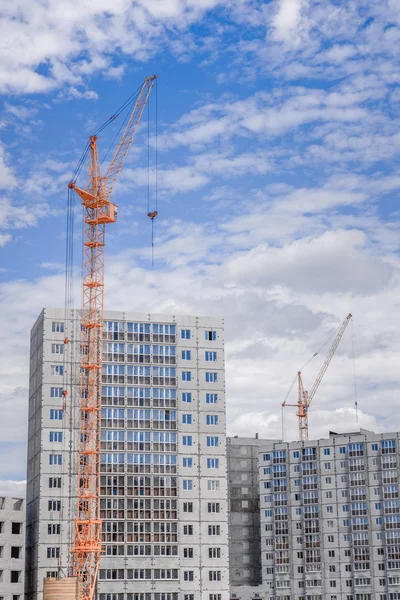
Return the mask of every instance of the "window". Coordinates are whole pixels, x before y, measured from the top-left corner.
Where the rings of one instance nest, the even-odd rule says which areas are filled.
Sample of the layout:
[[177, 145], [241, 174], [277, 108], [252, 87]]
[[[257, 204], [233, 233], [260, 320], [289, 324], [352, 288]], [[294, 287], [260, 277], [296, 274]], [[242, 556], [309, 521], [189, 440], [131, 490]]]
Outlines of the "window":
[[64, 353], [64, 344], [52, 344], [52, 354], [58, 354], [63, 355]]
[[324, 454], [325, 456], [330, 455], [330, 449], [328, 448], [324, 448]]
[[63, 333], [64, 331], [64, 323], [62, 322], [52, 322], [52, 332]]
[[331, 464], [329, 461], [328, 463], [324, 463], [324, 467], [326, 470], [330, 470], [331, 468]]
[[48, 534], [51, 535], [59, 535], [60, 533], [60, 524], [56, 524], [50, 523], [52, 524], [48, 524]]
[[49, 464], [52, 465], [62, 465], [62, 455], [56, 454], [49, 454]]
[[49, 500], [48, 503], [48, 510], [51, 511], [60, 511], [61, 509], [61, 501], [59, 500]]
[[217, 382], [218, 378], [217, 377], [217, 372], [206, 372], [205, 375], [205, 381], [209, 383], [212, 382], [214, 383]]
[[333, 558], [335, 557], [335, 551], [333, 550], [329, 550], [328, 553], [328, 557]]
[[[11, 533], [15, 535], [17, 535], [21, 534], [22, 527], [22, 523], [14, 522], [12, 522], [11, 525]], [[0, 526], [0, 533], [2, 533], [2, 529]]]
[[182, 350], [182, 360], [191, 360], [191, 351], [189, 350]]
[[59, 376], [63, 376], [64, 372], [64, 367], [61, 365], [51, 365], [51, 375]]
[[333, 543], [334, 541], [334, 536], [332, 535], [328, 535], [328, 542]]
[[206, 415], [206, 424], [209, 425], [217, 425], [218, 423], [218, 415]]
[[18, 559], [22, 556], [21, 555], [22, 548], [17, 546], [11, 546], [11, 552], [10, 554], [11, 558]]
[[187, 467], [189, 468], [193, 466], [193, 461], [192, 457], [183, 457], [182, 463], [183, 467]]
[[13, 583], [19, 583], [20, 581], [20, 579], [21, 571], [11, 571], [10, 574], [10, 582]]
[[189, 371], [182, 371], [182, 381], [186, 381], [190, 382], [191, 380], [191, 372]]
[[205, 351], [205, 361], [208, 362], [213, 362], [217, 361], [217, 352], [215, 351]]
[[182, 439], [182, 444], [185, 446], [192, 446], [192, 436], [183, 436]]
[[293, 454], [293, 458], [300, 458], [300, 452], [298, 451], [294, 451]]
[[209, 404], [216, 404], [218, 401], [218, 394], [214, 393], [206, 393], [206, 403]]
[[220, 511], [220, 503], [213, 502], [209, 502], [208, 505], [208, 513], [219, 513]]
[[51, 387], [50, 390], [50, 397], [53, 398], [62, 398], [63, 396], [62, 391], [63, 393], [63, 388], [61, 387]]
[[50, 431], [49, 434], [49, 441], [52, 442], [62, 442], [62, 432], [52, 431]]
[[190, 513], [194, 512], [193, 511], [193, 503], [191, 502], [184, 502], [183, 505], [183, 512]]
[[182, 329], [181, 332], [181, 339], [190, 339], [191, 337], [190, 330], [188, 329]]
[[184, 581], [194, 581], [194, 572], [192, 571], [184, 571]]
[[61, 481], [61, 477], [50, 477], [49, 480], [49, 488], [61, 488], [62, 486]]
[[190, 392], [186, 392], [182, 393], [182, 402], [187, 403], [191, 403], [192, 401], [192, 393]]
[[193, 525], [184, 525], [183, 528], [183, 534], [186, 535], [193, 535]]
[[205, 331], [205, 340], [210, 341], [215, 341], [217, 336], [216, 335], [216, 331]]
[[184, 555], [184, 558], [193, 558], [194, 554], [193, 552], [193, 548], [189, 547], [185, 547], [183, 551]]
[[192, 490], [193, 488], [193, 482], [192, 480], [188, 480], [184, 479], [183, 482], [183, 490]]
[[327, 506], [327, 513], [333, 513], [333, 506]]
[[50, 409], [50, 420], [62, 420], [63, 416], [62, 410], [54, 409]]
[[206, 441], [208, 447], [217, 447], [219, 444], [219, 440], [218, 436], [207, 436]]
[[59, 547], [48, 547], [47, 550], [47, 558], [59, 558]]
[[331, 484], [331, 477], [325, 477], [325, 483], [327, 484]]
[[182, 417], [182, 424], [192, 424], [192, 414], [190, 413], [186, 414], [183, 414]]
[[218, 593], [220, 594], [209, 594], [209, 600], [222, 600], [222, 594]]
[[[194, 594], [184, 594], [184, 600], [194, 600]], [[157, 597], [157, 594], [154, 595]], [[160, 595], [159, 593], [158, 595]], [[163, 595], [164, 597], [164, 594]]]
[[372, 451], [378, 451], [379, 447], [378, 444], [372, 444]]
[[211, 570], [213, 571], [209, 571], [209, 581], [221, 581], [221, 571], [217, 570]]
[[344, 447], [340, 447], [339, 451], [341, 455], [342, 454], [345, 454], [346, 452], [346, 448]]
[[210, 469], [218, 469], [219, 467], [219, 459], [217, 458], [207, 458], [207, 468]]
[[209, 547], [209, 558], [220, 558], [221, 556], [221, 548], [217, 547]]
[[269, 461], [271, 459], [271, 455], [269, 454], [263, 454], [263, 460], [265, 461]]
[[213, 536], [221, 535], [220, 534], [220, 525], [208, 525], [208, 535]]
[[210, 491], [216, 491], [220, 489], [220, 481], [218, 480], [207, 480], [207, 489]]

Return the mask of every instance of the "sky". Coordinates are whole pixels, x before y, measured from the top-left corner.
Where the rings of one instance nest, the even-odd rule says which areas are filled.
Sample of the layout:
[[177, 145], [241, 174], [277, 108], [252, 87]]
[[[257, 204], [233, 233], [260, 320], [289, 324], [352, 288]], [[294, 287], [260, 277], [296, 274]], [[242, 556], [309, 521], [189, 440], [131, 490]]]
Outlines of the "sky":
[[[43, 306], [64, 306], [67, 184], [90, 134], [116, 111], [148, 75], [157, 74], [157, 94], [153, 93], [112, 198], [119, 207], [119, 222], [107, 228], [105, 307], [119, 310], [224, 316], [226, 331], [227, 433], [279, 439], [282, 435], [281, 405], [298, 371], [335, 332], [349, 312], [354, 315], [310, 408], [310, 438], [326, 437], [329, 431], [349, 431], [363, 427], [377, 432], [399, 430], [398, 379], [400, 277], [399, 272], [400, 6], [397, 0], [161, 0], [13, 0], [0, 0], [0, 374], [0, 492], [19, 493], [25, 480], [29, 371], [29, 339], [31, 327]], [[75, 298], [80, 305], [81, 207], [75, 207]], [[306, 387], [311, 387], [329, 345], [302, 371]], [[155, 223], [155, 264], [151, 263], [151, 228], [146, 213], [156, 207], [156, 161], [159, 215]], [[297, 421], [294, 409], [285, 409], [285, 439], [297, 439]], [[100, 154], [103, 158], [121, 123], [114, 123], [98, 139]], [[287, 401], [297, 401], [295, 388]]]

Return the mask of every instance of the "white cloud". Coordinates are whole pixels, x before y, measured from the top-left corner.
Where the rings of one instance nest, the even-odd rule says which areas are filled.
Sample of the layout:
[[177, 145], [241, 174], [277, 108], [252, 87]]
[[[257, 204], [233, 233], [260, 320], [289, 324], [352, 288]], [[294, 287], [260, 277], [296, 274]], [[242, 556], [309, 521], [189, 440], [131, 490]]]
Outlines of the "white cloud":
[[[221, 4], [220, 0], [165, 0], [161, 2], [142, 0], [133, 3], [129, 0], [103, 0], [87, 3], [76, 0], [65, 0], [61, 8], [57, 0], [43, 4], [30, 2], [26, 0], [18, 0], [4, 7], [0, 30], [2, 60], [0, 72], [0, 91], [8, 93], [28, 93], [45, 92], [65, 84], [70, 85], [70, 94], [77, 97], [80, 92], [77, 86], [83, 84], [85, 76], [100, 72], [112, 77], [120, 76], [120, 65], [113, 64], [112, 55], [132, 56], [135, 60], [145, 60], [163, 47], [168, 47], [169, 38], [173, 41], [194, 22], [200, 19], [208, 11]], [[39, 67], [47, 67], [39, 73]], [[86, 98], [88, 92], [82, 92]]]
[[302, 10], [307, 4], [306, 0], [278, 0], [277, 12], [274, 16], [271, 24], [273, 29], [273, 36], [274, 40], [284, 42], [290, 45], [298, 44], [300, 40], [301, 34], [300, 28], [301, 24], [301, 16]]
[[18, 498], [19, 497], [26, 497], [26, 480], [20, 481], [16, 481], [10, 480], [0, 479], [0, 494], [5, 496], [9, 496]]

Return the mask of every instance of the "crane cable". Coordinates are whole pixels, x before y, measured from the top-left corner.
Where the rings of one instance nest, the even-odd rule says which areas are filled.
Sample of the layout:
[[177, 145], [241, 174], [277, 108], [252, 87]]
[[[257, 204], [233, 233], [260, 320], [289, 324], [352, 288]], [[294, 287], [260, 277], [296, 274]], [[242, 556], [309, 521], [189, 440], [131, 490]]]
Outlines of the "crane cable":
[[155, 210], [150, 211], [150, 172], [151, 168], [150, 161], [150, 101], [148, 102], [147, 137], [148, 137], [147, 144], [147, 159], [148, 163], [147, 167], [148, 171], [147, 180], [147, 202], [148, 210], [147, 215], [151, 221], [151, 244], [152, 266], [154, 266], [154, 221], [158, 214], [158, 80], [156, 80], [155, 85], [156, 96], [155, 107], [155, 173], [154, 190]]

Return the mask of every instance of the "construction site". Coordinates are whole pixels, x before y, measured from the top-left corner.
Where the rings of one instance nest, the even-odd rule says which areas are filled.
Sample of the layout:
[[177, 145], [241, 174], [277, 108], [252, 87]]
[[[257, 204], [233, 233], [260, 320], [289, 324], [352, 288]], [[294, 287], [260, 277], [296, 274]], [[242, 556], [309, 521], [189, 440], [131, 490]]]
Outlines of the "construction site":
[[[66, 247], [65, 307], [45, 306], [31, 329], [30, 354], [26, 526], [24, 574], [16, 580], [25, 590], [3, 596], [8, 600], [75, 600], [400, 600], [400, 513], [398, 452], [400, 433], [376, 433], [355, 427], [353, 432], [330, 431], [325, 439], [311, 439], [308, 422], [312, 404], [353, 315], [349, 313], [324, 345], [311, 357], [322, 356], [323, 362], [313, 381], [306, 385], [300, 368], [282, 404], [282, 430], [272, 439], [226, 436], [225, 359], [225, 318], [120, 311], [104, 306], [108, 225], [118, 228], [118, 220], [124, 220], [124, 206], [118, 207], [117, 183], [152, 94], [156, 95], [157, 77], [153, 74], [90, 137], [68, 185]], [[81, 307], [74, 306], [74, 209], [83, 206]], [[119, 128], [112, 143], [109, 162], [100, 159], [103, 130], [118, 120]], [[298, 421], [298, 441], [286, 441], [286, 430], [286, 407], [295, 408]], [[154, 250], [154, 226], [159, 212], [157, 190], [147, 208]], [[148, 140], [148, 153], [158, 148]]]

